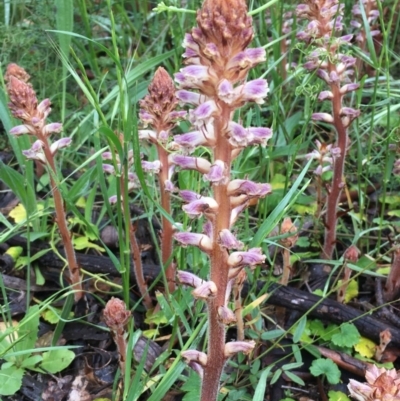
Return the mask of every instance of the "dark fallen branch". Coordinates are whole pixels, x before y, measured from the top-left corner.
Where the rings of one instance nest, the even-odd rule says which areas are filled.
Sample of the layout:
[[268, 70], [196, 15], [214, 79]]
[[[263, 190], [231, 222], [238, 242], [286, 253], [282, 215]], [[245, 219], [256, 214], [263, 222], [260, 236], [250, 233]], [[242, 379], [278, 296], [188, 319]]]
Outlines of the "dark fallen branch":
[[[324, 299], [316, 295], [295, 288], [280, 285], [272, 282], [268, 290], [270, 294], [266, 302], [273, 305], [285, 307], [289, 310], [294, 310], [311, 317], [339, 324], [346, 322], [353, 322], [362, 335], [378, 343], [379, 343], [379, 334], [386, 329], [389, 329], [392, 335], [391, 347], [400, 347], [400, 330], [386, 322], [381, 321], [375, 317], [351, 307], [328, 298]], [[115, 276], [119, 276], [119, 272], [108, 257], [104, 256], [77, 254], [78, 261], [81, 268], [94, 274]], [[56, 268], [63, 269], [64, 263], [57, 255], [50, 251], [45, 255], [38, 259], [41, 267]], [[144, 274], [147, 281], [152, 282], [160, 276], [161, 268], [157, 265], [144, 264]], [[18, 245], [23, 246], [22, 242], [26, 240], [22, 239], [13, 239], [8, 241], [9, 245]], [[36, 247], [31, 244], [31, 250], [32, 254], [44, 248]], [[243, 296], [248, 293], [250, 287], [246, 286], [243, 289]], [[265, 286], [265, 282], [260, 282], [259, 287], [261, 288]], [[131, 270], [131, 279], [134, 283], [134, 275]]]

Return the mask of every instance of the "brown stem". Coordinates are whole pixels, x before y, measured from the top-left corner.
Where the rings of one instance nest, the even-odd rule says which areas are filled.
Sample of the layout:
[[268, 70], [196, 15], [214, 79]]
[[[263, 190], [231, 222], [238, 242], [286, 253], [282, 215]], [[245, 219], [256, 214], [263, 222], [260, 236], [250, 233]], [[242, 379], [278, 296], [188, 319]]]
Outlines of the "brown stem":
[[80, 274], [80, 269], [76, 257], [72, 242], [72, 236], [69, 230], [67, 222], [63, 199], [60, 191], [54, 178], [56, 175], [56, 168], [53, 155], [50, 150], [50, 146], [47, 137], [39, 129], [37, 132], [37, 138], [43, 142], [43, 150], [47, 161], [47, 165], [51, 171], [50, 172], [50, 182], [54, 200], [56, 216], [56, 221], [62, 240], [68, 265], [71, 285], [74, 292], [74, 299], [76, 303], [82, 299], [84, 295], [82, 287], [82, 278]]
[[[216, 297], [208, 301], [208, 325], [209, 323], [207, 364], [204, 368], [204, 375], [202, 384], [201, 401], [205, 401], [216, 400], [218, 395], [220, 383], [220, 379], [226, 360], [224, 352], [225, 346], [225, 334], [226, 328], [220, 321], [218, 314], [218, 307], [225, 305], [226, 293], [228, 282], [228, 275], [229, 267], [227, 262], [228, 254], [226, 250], [219, 245], [218, 237], [221, 230], [225, 229], [229, 229], [231, 212], [230, 199], [227, 193], [227, 184], [221, 184], [219, 185], [213, 185], [214, 197], [219, 206], [218, 212], [213, 223], [213, 249], [210, 256], [211, 268], [210, 279], [215, 283], [218, 290]], [[231, 148], [227, 138], [223, 134], [231, 115], [231, 109], [221, 102], [220, 105], [221, 113], [220, 117], [216, 118], [214, 124], [217, 141], [214, 151], [214, 160], [220, 160], [224, 162], [228, 169], [227, 176], [230, 177], [231, 159]]]
[[386, 283], [384, 290], [384, 299], [386, 302], [393, 301], [398, 296], [400, 289], [400, 248], [394, 248], [393, 254], [392, 261], [389, 274], [387, 278]]
[[[331, 90], [333, 94], [332, 105], [333, 111], [334, 123], [337, 133], [337, 145], [340, 150], [340, 154], [335, 157], [334, 162], [333, 178], [330, 191], [327, 197], [327, 204], [325, 224], [325, 235], [324, 246], [322, 256], [323, 258], [331, 261], [336, 242], [337, 220], [337, 212], [340, 196], [344, 185], [343, 180], [344, 166], [348, 142], [348, 137], [346, 128], [344, 127], [340, 113], [342, 106], [342, 95], [338, 84], [331, 84]], [[329, 67], [329, 72], [336, 70], [336, 66], [330, 62]]]
[[[162, 216], [161, 252], [161, 257], [162, 265], [164, 268], [169, 291], [171, 293], [175, 291], [176, 287], [175, 283], [176, 269], [175, 264], [171, 261], [172, 252], [173, 230], [172, 224], [166, 217]], [[161, 205], [167, 214], [171, 215], [171, 206], [170, 193], [165, 190], [165, 183], [168, 179], [168, 153], [162, 145], [158, 144], [157, 145], [158, 156], [161, 163], [161, 169], [159, 175], [161, 198]]]

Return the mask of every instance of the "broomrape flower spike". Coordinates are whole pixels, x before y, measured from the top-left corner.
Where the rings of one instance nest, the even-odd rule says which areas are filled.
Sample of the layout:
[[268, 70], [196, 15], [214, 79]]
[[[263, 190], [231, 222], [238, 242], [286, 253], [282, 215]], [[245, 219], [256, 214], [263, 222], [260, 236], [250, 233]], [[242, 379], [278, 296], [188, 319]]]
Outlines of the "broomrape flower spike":
[[[207, 302], [209, 326], [207, 355], [195, 351], [186, 351], [181, 354], [202, 378], [201, 401], [215, 401], [218, 397], [221, 375], [227, 359], [238, 352], [248, 353], [254, 348], [255, 342], [225, 343], [226, 326], [237, 320], [235, 314], [228, 306], [232, 288], [244, 266], [254, 266], [264, 262], [265, 258], [260, 248], [254, 248], [247, 251], [232, 251], [243, 249], [243, 245], [232, 232], [233, 224], [252, 199], [262, 198], [271, 192], [271, 185], [263, 183], [257, 183], [244, 179], [233, 179], [231, 175], [232, 161], [246, 146], [257, 145], [265, 146], [272, 135], [271, 129], [266, 127], [244, 127], [232, 120], [236, 109], [248, 103], [263, 104], [269, 89], [266, 79], [257, 78], [251, 81], [246, 80], [251, 68], [266, 60], [264, 48], [248, 48], [253, 38], [252, 18], [247, 14], [246, 0], [205, 0], [202, 7], [197, 13], [197, 26], [185, 36], [183, 45], [185, 49], [183, 56], [186, 64], [174, 77], [179, 89], [176, 93], [176, 101], [189, 107], [188, 120], [192, 127], [190, 132], [175, 135], [168, 149], [173, 152], [167, 160], [174, 167], [169, 169], [169, 188], [173, 188], [171, 171], [175, 168], [197, 170], [210, 186], [210, 190], [201, 195], [188, 190], [178, 192], [184, 203], [182, 208], [190, 218], [204, 218], [203, 233], [177, 232], [173, 237], [184, 246], [192, 245], [200, 248], [210, 259], [209, 279], [203, 280], [192, 274], [179, 271], [177, 277], [182, 284], [194, 287], [193, 296]], [[189, 155], [200, 146], [209, 147], [210, 160]], [[150, 126], [153, 121], [148, 108], [141, 114]], [[158, 134], [146, 132], [143, 136], [155, 143]]]
[[[177, 111], [178, 100], [173, 81], [164, 68], [158, 68], [148, 89], [149, 94], [144, 99], [140, 101], [140, 108], [139, 117], [144, 127], [150, 126], [153, 129], [139, 132], [139, 137], [155, 145], [158, 153], [158, 160], [151, 162], [147, 161], [142, 163], [143, 171], [156, 173], [159, 179], [161, 195], [161, 205], [167, 214], [171, 214], [171, 193], [174, 189], [171, 178], [175, 165], [179, 165], [182, 168], [194, 169], [197, 165], [196, 160], [190, 159], [179, 159], [177, 154], [175, 159], [171, 158], [168, 147], [168, 142], [171, 136], [171, 132], [178, 120], [186, 116], [186, 111]], [[164, 267], [170, 293], [175, 290], [175, 263], [171, 261], [173, 230], [172, 224], [163, 214], [162, 219], [161, 241], [161, 262]], [[200, 160], [199, 163], [204, 168], [208, 169]]]
[[30, 149], [25, 150], [22, 152], [26, 158], [36, 161], [39, 165], [43, 166], [49, 170], [49, 174], [51, 189], [53, 195], [56, 215], [56, 223], [58, 226], [64, 248], [66, 258], [68, 263], [69, 277], [74, 293], [74, 298], [76, 303], [83, 299], [82, 279], [72, 242], [72, 235], [69, 230], [64, 207], [64, 202], [57, 186], [57, 181], [54, 177], [58, 175], [55, 161], [55, 157], [59, 149], [67, 147], [71, 144], [71, 138], [67, 137], [62, 138], [51, 143], [50, 138], [51, 134], [56, 134], [62, 131], [62, 123], [45, 123], [51, 111], [51, 103], [48, 98], [39, 103], [34, 90], [29, 82], [30, 77], [25, 70], [16, 64], [10, 64], [7, 68], [5, 79], [7, 83], [7, 90], [10, 102], [8, 106], [13, 116], [24, 123], [15, 127], [10, 130], [11, 135], [19, 136], [25, 134], [29, 135], [36, 138]]
[[[352, 35], [341, 36], [344, 4], [340, 4], [338, 0], [307, 0], [303, 4], [299, 4], [296, 9], [297, 18], [308, 20], [304, 30], [297, 34], [297, 38], [307, 43], [312, 48], [303, 67], [308, 71], [315, 72], [318, 77], [325, 82], [328, 88], [320, 93], [318, 97], [320, 101], [330, 101], [332, 113], [320, 112], [312, 114], [312, 120], [332, 125], [337, 134], [335, 148], [339, 149], [332, 161], [333, 177], [329, 193], [327, 195], [327, 200], [325, 224], [325, 236], [322, 257], [326, 259], [331, 259], [334, 251], [336, 240], [337, 215], [339, 199], [344, 185], [342, 179], [344, 171], [344, 163], [349, 144], [348, 129], [351, 124], [360, 114], [359, 110], [343, 106], [344, 95], [358, 89], [359, 85], [349, 79], [354, 73], [353, 68], [356, 63], [355, 58], [341, 52], [342, 45], [350, 45]], [[323, 170], [322, 165], [316, 174], [321, 174]]]

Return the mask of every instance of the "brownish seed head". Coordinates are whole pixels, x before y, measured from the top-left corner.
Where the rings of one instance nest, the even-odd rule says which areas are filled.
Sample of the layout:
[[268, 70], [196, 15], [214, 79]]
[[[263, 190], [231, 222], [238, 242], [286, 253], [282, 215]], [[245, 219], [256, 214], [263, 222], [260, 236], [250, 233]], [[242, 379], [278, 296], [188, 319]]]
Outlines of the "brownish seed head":
[[126, 307], [125, 303], [121, 300], [117, 298], [112, 297], [107, 303], [103, 313], [104, 315], [104, 320], [106, 324], [110, 329], [114, 331], [118, 331], [122, 330], [129, 320], [131, 313]]
[[9, 64], [4, 78], [7, 82], [7, 90], [10, 100], [9, 108], [15, 117], [24, 121], [25, 122], [29, 122], [37, 113], [37, 106], [38, 104], [36, 94], [31, 85], [28, 81], [30, 77], [23, 68], [15, 64]]
[[249, 44], [253, 38], [252, 19], [247, 13], [247, 5], [245, 0], [205, 0], [202, 9], [198, 11], [197, 20], [199, 27], [202, 31], [207, 43], [211, 42], [218, 46], [218, 48], [223, 49], [222, 56], [227, 57], [245, 49]]

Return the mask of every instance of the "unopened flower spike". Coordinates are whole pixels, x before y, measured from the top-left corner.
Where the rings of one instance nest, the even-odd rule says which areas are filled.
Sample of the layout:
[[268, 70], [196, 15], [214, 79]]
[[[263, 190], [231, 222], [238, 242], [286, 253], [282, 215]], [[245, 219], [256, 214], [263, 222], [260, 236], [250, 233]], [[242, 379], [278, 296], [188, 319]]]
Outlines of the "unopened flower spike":
[[[167, 214], [171, 214], [171, 193], [176, 189], [171, 180], [175, 165], [179, 165], [178, 157], [175, 161], [169, 152], [176, 145], [169, 143], [172, 136], [172, 131], [178, 121], [186, 116], [187, 112], [183, 110], [177, 110], [178, 100], [174, 83], [172, 79], [164, 68], [160, 67], [155, 73], [153, 79], [148, 88], [148, 95], [143, 98], [140, 102], [140, 108], [139, 117], [144, 127], [149, 127], [150, 129], [138, 132], [140, 139], [149, 141], [157, 148], [158, 160], [152, 161], [143, 161], [142, 166], [145, 172], [149, 172], [157, 174], [159, 179], [161, 196], [161, 205]], [[173, 292], [175, 288], [175, 264], [171, 262], [172, 248], [172, 239], [173, 230], [171, 222], [163, 214], [162, 218], [161, 243], [161, 262], [165, 270], [169, 291]], [[189, 161], [180, 159], [181, 164], [189, 163]]]

